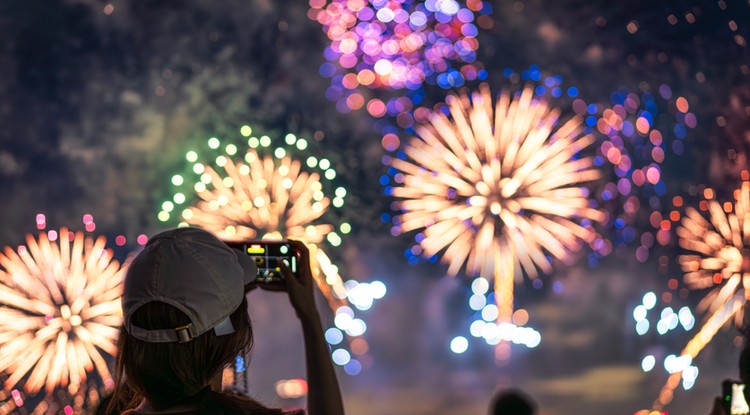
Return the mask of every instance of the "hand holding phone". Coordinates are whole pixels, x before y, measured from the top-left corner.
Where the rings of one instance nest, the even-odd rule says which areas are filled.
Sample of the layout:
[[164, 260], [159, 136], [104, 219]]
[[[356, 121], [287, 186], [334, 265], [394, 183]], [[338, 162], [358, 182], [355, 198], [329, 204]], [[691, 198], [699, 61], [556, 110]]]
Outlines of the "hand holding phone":
[[257, 266], [257, 275], [253, 284], [265, 288], [284, 287], [284, 277], [279, 266], [279, 260], [291, 270], [294, 275], [298, 275], [298, 258], [299, 254], [289, 241], [249, 240], [251, 241], [231, 242], [226, 242], [230, 248], [238, 250], [251, 257]]

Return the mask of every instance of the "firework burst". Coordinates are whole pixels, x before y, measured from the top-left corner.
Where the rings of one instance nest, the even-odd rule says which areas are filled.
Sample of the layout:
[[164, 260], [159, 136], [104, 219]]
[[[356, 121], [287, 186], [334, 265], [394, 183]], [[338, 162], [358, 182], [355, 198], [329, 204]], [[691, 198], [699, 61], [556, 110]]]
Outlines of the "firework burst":
[[522, 270], [531, 278], [537, 277], [539, 271], [551, 272], [551, 264], [545, 252], [563, 261], [569, 261], [573, 253], [585, 242], [593, 242], [597, 235], [589, 226], [592, 221], [603, 221], [606, 215], [589, 206], [588, 192], [581, 184], [601, 177], [590, 157], [576, 158], [577, 154], [595, 141], [592, 135], [581, 136], [580, 118], [574, 117], [556, 128], [561, 112], [550, 107], [546, 100], [535, 99], [533, 89], [529, 86], [512, 99], [506, 91], [500, 96], [493, 111], [489, 88], [484, 85], [472, 95], [449, 96], [447, 102], [451, 118], [438, 112], [416, 129], [419, 138], [412, 138], [401, 157], [392, 160], [392, 166], [403, 173], [394, 179], [403, 184], [393, 188], [392, 195], [400, 199], [399, 206], [403, 213], [396, 219], [394, 233], [424, 229], [418, 239], [426, 257], [443, 252], [442, 259], [448, 266], [448, 274], [455, 275], [465, 266], [466, 272], [494, 278], [495, 299], [498, 304], [498, 320], [506, 322], [512, 318], [514, 269]]
[[[235, 143], [225, 146], [224, 153], [215, 158], [214, 165], [197, 163], [197, 153], [191, 152], [185, 157], [193, 163], [193, 171], [199, 177], [192, 189], [197, 197], [192, 206], [185, 207], [180, 213], [183, 226], [190, 225], [202, 227], [224, 240], [237, 241], [252, 239], [265, 239], [278, 240], [289, 238], [302, 240], [310, 247], [313, 261], [313, 273], [317, 284], [334, 310], [345, 304], [346, 290], [337, 269], [321, 247], [323, 241], [337, 247], [342, 241], [334, 226], [323, 218], [331, 205], [337, 208], [343, 206], [346, 190], [342, 187], [335, 188], [333, 199], [324, 193], [323, 177], [328, 183], [337, 176], [329, 160], [307, 157], [306, 166], [311, 172], [303, 170], [303, 163], [289, 156], [283, 147], [271, 148], [271, 138], [264, 136], [248, 138], [248, 151], [241, 155]], [[185, 194], [177, 192], [172, 200], [162, 204], [161, 220], [168, 220], [176, 204], [186, 203]], [[289, 134], [286, 140], [300, 149], [307, 149], [307, 141]], [[218, 149], [222, 144], [213, 136], [208, 142], [209, 148]], [[351, 228], [347, 222], [338, 226], [341, 233], [348, 233]], [[174, 185], [181, 185], [185, 179], [178, 175], [172, 179]]]
[[[336, 226], [331, 222], [336, 220], [333, 210], [343, 207], [347, 192], [344, 187], [335, 187], [332, 182], [337, 174], [328, 159], [309, 155], [301, 160], [290, 155], [295, 152], [304, 152], [308, 146], [307, 140], [288, 134], [284, 140], [286, 145], [274, 145], [268, 136], [254, 137], [250, 126], [244, 126], [240, 131], [247, 141], [247, 149], [241, 152], [234, 143], [224, 145], [216, 138], [209, 139], [208, 144], [212, 150], [223, 150], [211, 164], [200, 163], [196, 152], [188, 152], [186, 157], [198, 179], [190, 190], [196, 195], [190, 202], [184, 192], [177, 191], [170, 201], [163, 202], [159, 220], [168, 221], [173, 214], [181, 218], [180, 226], [199, 226], [226, 240], [268, 239], [279, 240], [288, 238], [301, 240], [310, 247], [313, 276], [318, 286], [336, 315], [336, 327], [330, 328], [326, 337], [332, 345], [340, 344], [345, 333], [350, 337], [360, 337], [367, 330], [364, 321], [354, 317], [353, 307], [363, 311], [369, 309], [375, 299], [381, 298], [385, 293], [383, 284], [359, 283], [353, 280], [343, 281], [336, 266], [325, 252], [325, 244], [335, 248], [342, 243], [342, 236], [352, 231], [349, 223], [343, 221]], [[173, 185], [180, 187], [186, 182], [182, 175], [175, 175], [172, 179]], [[342, 366], [355, 359], [340, 359]]]
[[113, 382], [104, 356], [116, 354], [116, 341], [121, 321], [120, 297], [125, 268], [112, 258], [112, 252], [105, 248], [106, 241], [104, 237], [93, 238], [62, 228], [59, 232], [51, 230], [40, 234], [38, 238], [27, 236], [26, 245], [14, 250], [7, 246], [0, 256], [0, 345], [0, 372], [9, 374], [3, 384], [5, 391], [16, 391], [4, 407], [22, 402], [15, 387], [23, 380], [23, 389], [32, 395], [43, 389], [49, 394], [59, 387], [65, 387], [70, 394], [77, 394], [90, 374], [95, 372], [106, 385]]
[[[709, 188], [704, 190], [704, 200], [699, 203], [700, 211], [708, 212], [706, 216], [695, 209], [690, 207], [686, 209], [686, 213], [676, 231], [680, 246], [691, 253], [679, 257], [679, 262], [685, 274], [684, 280], [691, 289], [711, 289], [698, 306], [699, 310], [707, 312], [708, 317], [699, 331], [688, 343], [682, 352], [680, 358], [686, 364], [692, 361], [705, 346], [709, 343], [720, 328], [733, 319], [736, 325], [743, 324], [744, 313], [740, 312], [750, 293], [750, 255], [747, 250], [750, 239], [750, 174], [743, 170], [741, 187], [734, 192], [734, 203], [730, 202], [721, 203], [714, 199], [714, 191]], [[670, 372], [672, 373], [654, 405], [658, 409], [669, 403], [673, 396], [673, 391], [679, 382], [683, 367], [677, 364]]]

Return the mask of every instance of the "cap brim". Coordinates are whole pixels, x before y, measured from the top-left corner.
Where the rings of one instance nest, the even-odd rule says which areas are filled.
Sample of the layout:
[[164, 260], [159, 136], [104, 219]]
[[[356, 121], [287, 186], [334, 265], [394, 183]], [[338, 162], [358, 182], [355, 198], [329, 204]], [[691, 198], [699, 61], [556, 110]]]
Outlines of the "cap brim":
[[237, 249], [231, 248], [235, 254], [238, 260], [239, 265], [243, 268], [243, 280], [245, 285], [253, 282], [257, 279], [258, 268], [254, 260], [248, 255]]

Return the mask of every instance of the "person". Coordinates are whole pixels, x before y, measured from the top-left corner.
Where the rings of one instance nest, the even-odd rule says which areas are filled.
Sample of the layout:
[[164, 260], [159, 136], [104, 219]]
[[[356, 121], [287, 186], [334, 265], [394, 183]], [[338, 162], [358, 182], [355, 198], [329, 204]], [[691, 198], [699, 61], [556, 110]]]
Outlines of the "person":
[[536, 411], [535, 405], [527, 395], [520, 391], [514, 390], [508, 390], [506, 391], [502, 391], [496, 394], [491, 403], [489, 415], [534, 415]]
[[[113, 393], [96, 413], [131, 415], [162, 414], [242, 414], [263, 415], [302, 414], [302, 411], [287, 412], [266, 406], [252, 399], [219, 390], [222, 371], [239, 356], [248, 354], [253, 344], [253, 332], [247, 310], [246, 292], [254, 288], [257, 269], [253, 260], [239, 251], [232, 249], [208, 232], [197, 228], [177, 228], [153, 236], [132, 262], [125, 278], [122, 300], [124, 323], [120, 333]], [[283, 277], [283, 287], [267, 287], [273, 290], [285, 290], [301, 324], [304, 337], [308, 386], [307, 415], [344, 415], [343, 403], [314, 300], [309, 251], [300, 241], [288, 241], [299, 256], [298, 278], [283, 263], [279, 263]]]
[[[739, 361], [739, 370], [740, 382], [746, 385], [750, 384], [750, 345], [746, 344], [740, 354]], [[727, 402], [725, 401], [723, 396], [715, 397], [715, 398], [709, 415], [729, 415], [729, 413], [726, 409]], [[747, 326], [740, 329], [746, 340], [750, 339], [750, 333]], [[747, 388], [744, 392], [745, 398], [747, 398], [748, 393]], [[745, 319], [749, 316], [745, 315]], [[750, 401], [750, 400], [746, 399], [746, 401]]]

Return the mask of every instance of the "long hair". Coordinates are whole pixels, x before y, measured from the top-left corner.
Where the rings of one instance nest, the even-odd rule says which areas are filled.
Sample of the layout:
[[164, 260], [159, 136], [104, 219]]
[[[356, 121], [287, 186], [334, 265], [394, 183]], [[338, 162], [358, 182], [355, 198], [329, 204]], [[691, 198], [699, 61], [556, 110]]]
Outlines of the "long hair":
[[[243, 297], [242, 304], [229, 316], [236, 332], [217, 337], [212, 329], [186, 343], [148, 343], [131, 336], [123, 326], [120, 332], [114, 390], [104, 412], [111, 415], [119, 414], [124, 410], [136, 408], [144, 398], [154, 409], [161, 410], [180, 405], [189, 405], [201, 408], [201, 414], [242, 414], [275, 415], [291, 414], [278, 409], [268, 408], [249, 398], [218, 391], [211, 391], [207, 384], [240, 354], [248, 355], [253, 343], [253, 334], [247, 310], [247, 303]], [[189, 323], [189, 318], [177, 308], [161, 302], [151, 302], [136, 310], [132, 317], [133, 324], [148, 330], [179, 327]]]

